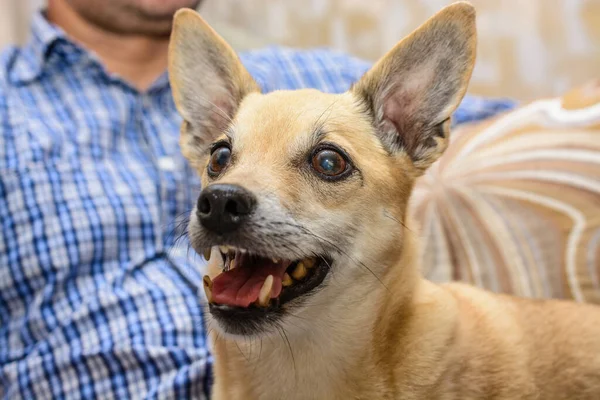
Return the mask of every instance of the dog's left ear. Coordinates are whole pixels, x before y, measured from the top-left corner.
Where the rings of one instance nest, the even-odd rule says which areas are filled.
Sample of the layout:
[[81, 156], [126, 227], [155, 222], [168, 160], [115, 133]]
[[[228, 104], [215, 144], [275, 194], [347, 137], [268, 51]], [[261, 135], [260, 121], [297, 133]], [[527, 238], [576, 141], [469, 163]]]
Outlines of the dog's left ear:
[[230, 124], [244, 96], [251, 92], [260, 92], [259, 87], [242, 64], [234, 50], [203, 20], [198, 13], [190, 9], [182, 9], [175, 14], [169, 47], [169, 77], [174, 100], [178, 110], [184, 121], [182, 128], [180, 141], [183, 153], [189, 159], [196, 161], [213, 141], [225, 131]]
[[354, 85], [351, 91], [366, 104], [375, 124], [376, 131], [386, 149], [392, 154], [403, 152], [409, 156], [417, 170], [420, 174], [443, 153], [447, 145], [451, 115], [462, 99], [467, 88], [475, 61], [476, 45], [475, 10], [469, 3], [459, 2], [444, 8], [409, 36], [400, 42]]

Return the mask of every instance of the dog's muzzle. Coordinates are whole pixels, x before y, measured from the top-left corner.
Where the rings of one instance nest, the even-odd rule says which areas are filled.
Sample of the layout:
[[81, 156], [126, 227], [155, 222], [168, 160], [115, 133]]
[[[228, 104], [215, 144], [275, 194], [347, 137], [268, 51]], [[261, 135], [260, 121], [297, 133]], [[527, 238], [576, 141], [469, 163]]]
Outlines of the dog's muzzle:
[[247, 219], [254, 210], [256, 203], [256, 199], [254, 195], [239, 185], [227, 184], [214, 184], [203, 189], [199, 197], [196, 210], [198, 219], [202, 226], [206, 229], [220, 235], [232, 232], [238, 229]]

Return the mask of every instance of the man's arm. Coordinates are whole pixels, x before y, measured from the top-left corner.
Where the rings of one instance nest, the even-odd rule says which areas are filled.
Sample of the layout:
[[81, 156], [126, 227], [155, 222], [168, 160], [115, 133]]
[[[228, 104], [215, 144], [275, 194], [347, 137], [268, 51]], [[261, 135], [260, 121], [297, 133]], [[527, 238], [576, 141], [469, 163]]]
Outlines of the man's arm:
[[[269, 47], [264, 49], [241, 53], [240, 56], [245, 66], [261, 86], [264, 92], [276, 90], [289, 90], [303, 88], [314, 88], [325, 92], [340, 93], [345, 91], [367, 71], [371, 63], [340, 52], [324, 49], [300, 50], [282, 47]], [[517, 103], [509, 99], [487, 98], [467, 95], [454, 115], [454, 123], [457, 124], [484, 119], [515, 107]]]
[[241, 53], [240, 57], [243, 63], [265, 92], [276, 90], [292, 90], [304, 88], [312, 88], [331, 93], [340, 93], [345, 91], [370, 67], [370, 63], [341, 53], [325, 49], [300, 50], [276, 46], [258, 50]]

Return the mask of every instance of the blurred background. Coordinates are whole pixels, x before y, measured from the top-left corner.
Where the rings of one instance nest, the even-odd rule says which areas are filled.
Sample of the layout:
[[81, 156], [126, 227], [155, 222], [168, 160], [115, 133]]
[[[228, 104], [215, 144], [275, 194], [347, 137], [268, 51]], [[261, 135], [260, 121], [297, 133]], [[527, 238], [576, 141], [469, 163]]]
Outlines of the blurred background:
[[[479, 48], [477, 64], [470, 88], [470, 93], [489, 96], [504, 96], [525, 100], [561, 94], [568, 89], [598, 77], [600, 69], [600, 0], [472, 0], [478, 11]], [[199, 12], [240, 51], [273, 44], [301, 47], [325, 46], [337, 49], [368, 60], [376, 60], [404, 36], [451, 0], [205, 0]], [[0, 0], [0, 47], [26, 40], [29, 18], [32, 12], [45, 4], [43, 0]]]

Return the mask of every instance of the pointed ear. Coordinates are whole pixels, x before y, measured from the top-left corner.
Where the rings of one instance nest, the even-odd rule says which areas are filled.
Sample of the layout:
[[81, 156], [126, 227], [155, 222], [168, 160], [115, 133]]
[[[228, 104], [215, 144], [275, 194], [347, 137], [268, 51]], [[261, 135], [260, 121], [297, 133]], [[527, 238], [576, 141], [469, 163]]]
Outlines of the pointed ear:
[[451, 115], [464, 96], [474, 65], [476, 50], [475, 10], [469, 3], [459, 2], [446, 7], [406, 38], [400, 42], [368, 71], [350, 90], [366, 105], [382, 143], [392, 155], [402, 151], [410, 157], [420, 174], [443, 153], [447, 144]]
[[241, 63], [233, 49], [192, 9], [182, 9], [175, 14], [169, 47], [169, 77], [175, 104], [184, 121], [181, 131], [181, 146], [185, 156], [189, 158], [204, 151], [209, 144], [226, 130], [234, 116], [240, 103], [247, 93], [260, 91], [259, 87]]

